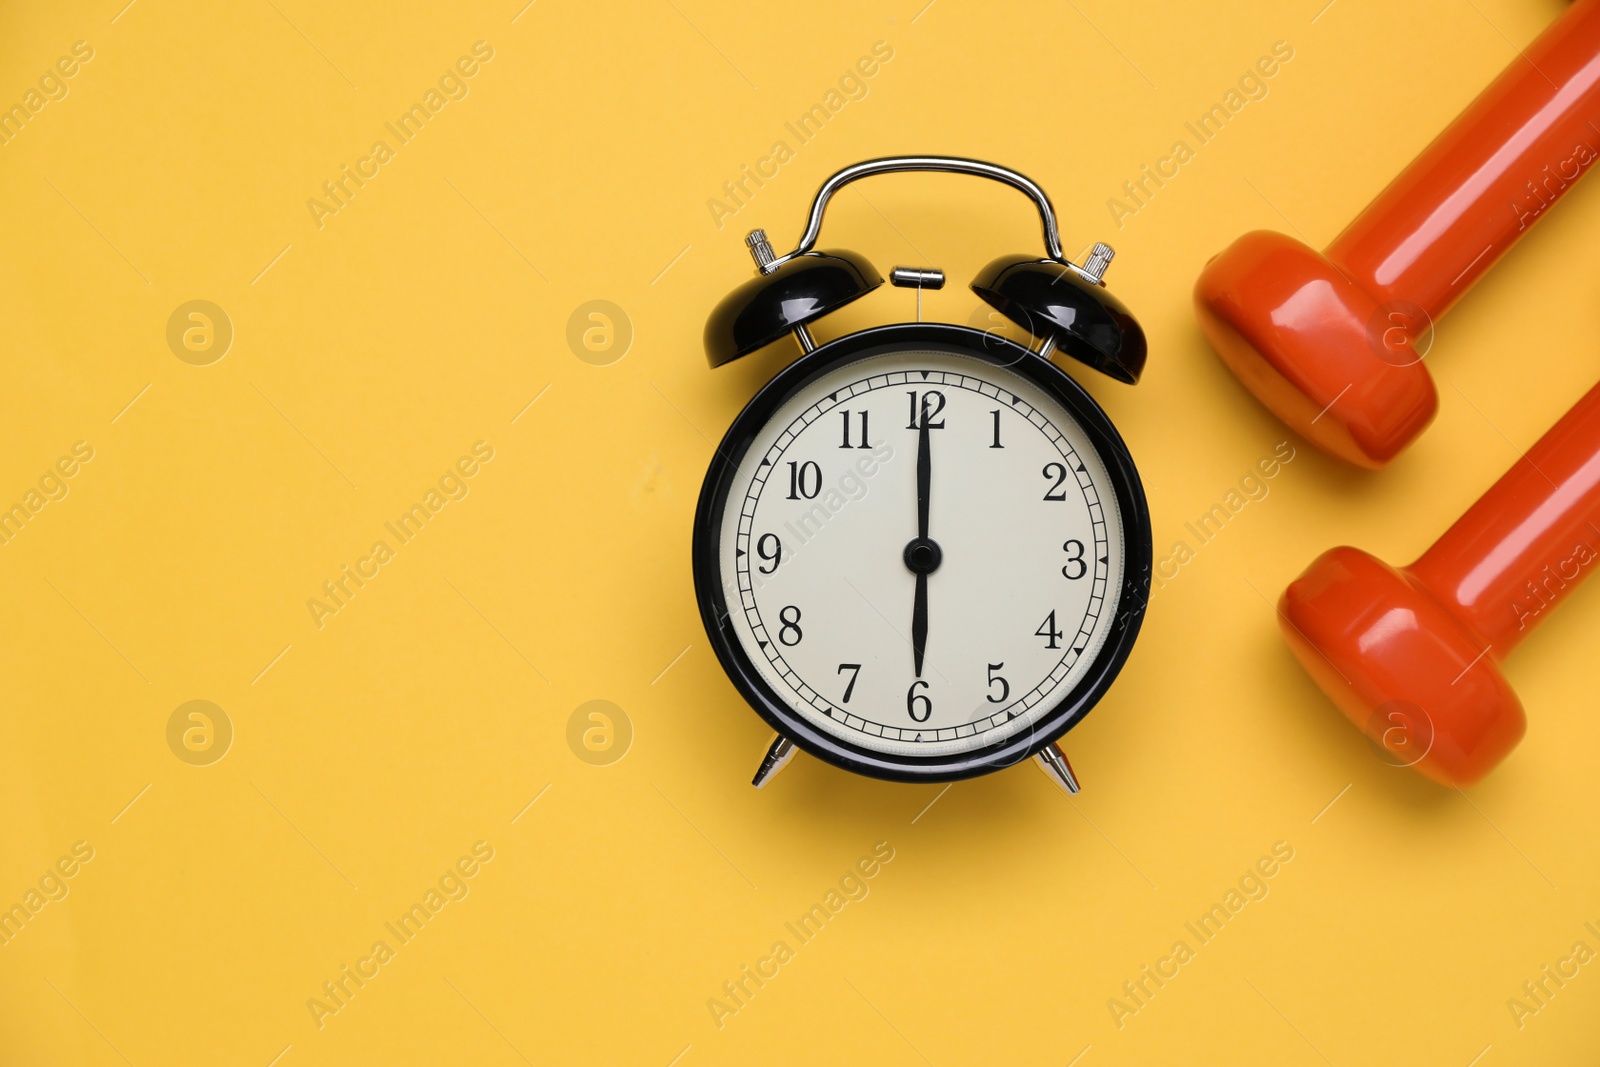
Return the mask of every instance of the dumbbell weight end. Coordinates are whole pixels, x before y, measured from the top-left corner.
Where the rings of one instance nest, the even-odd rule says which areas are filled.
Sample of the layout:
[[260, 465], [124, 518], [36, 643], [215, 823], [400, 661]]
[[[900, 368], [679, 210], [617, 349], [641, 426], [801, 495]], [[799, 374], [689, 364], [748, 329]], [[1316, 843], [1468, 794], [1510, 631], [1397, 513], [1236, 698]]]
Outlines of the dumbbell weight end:
[[1247, 233], [1207, 264], [1195, 287], [1195, 304], [1203, 330], [1222, 360], [1258, 399], [1291, 428], [1322, 449], [1367, 469], [1383, 467], [1426, 427], [1437, 411], [1437, 393], [1412, 346], [1412, 330], [1394, 328], [1379, 301], [1322, 255], [1294, 239], [1268, 230]]
[[1482, 778], [1518, 744], [1526, 729], [1526, 716], [1516, 695], [1480, 639], [1466, 630], [1440, 602], [1409, 575], [1356, 548], [1338, 547], [1324, 553], [1285, 591], [1278, 604], [1279, 625], [1295, 657], [1347, 718], [1399, 762], [1447, 786], [1470, 786]]
[[1445, 784], [1467, 786], [1480, 779], [1511, 751], [1526, 730], [1524, 710], [1497, 665], [1600, 565], [1600, 387], [1592, 388], [1411, 566], [1398, 570], [1357, 549], [1341, 546], [1321, 555], [1286, 591], [1279, 603], [1280, 626], [1297, 658], [1337, 706], [1390, 755]]
[[1321, 255], [1282, 235], [1250, 233], [1208, 264], [1195, 286], [1201, 324], [1224, 361], [1266, 406], [1318, 447], [1365, 467], [1383, 466], [1426, 426], [1437, 406], [1433, 386], [1421, 364], [1438, 320], [1600, 157], [1600, 0], [1577, 0], [1533, 42], [1339, 234]]

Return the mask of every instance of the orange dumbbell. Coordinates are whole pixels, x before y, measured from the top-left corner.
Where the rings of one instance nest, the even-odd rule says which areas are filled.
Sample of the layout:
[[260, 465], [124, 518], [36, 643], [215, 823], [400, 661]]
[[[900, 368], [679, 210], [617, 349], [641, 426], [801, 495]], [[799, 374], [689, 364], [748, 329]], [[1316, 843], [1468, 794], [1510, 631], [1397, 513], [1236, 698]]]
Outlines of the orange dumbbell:
[[1523, 707], [1496, 665], [1600, 562], [1600, 387], [1596, 385], [1413, 565], [1398, 570], [1357, 549], [1340, 546], [1321, 555], [1286, 591], [1278, 604], [1281, 627], [1298, 660], [1346, 715], [1402, 761], [1446, 785], [1468, 785], [1480, 779], [1511, 751], [1526, 730]]
[[1433, 324], [1600, 156], [1600, 0], [1578, 0], [1508, 67], [1322, 254], [1284, 235], [1260, 230], [1245, 235], [1207, 264], [1195, 287], [1200, 324], [1225, 364], [1278, 417], [1320, 448], [1364, 467], [1381, 467], [1407, 446], [1430, 422], [1438, 406], [1434, 385], [1420, 361], [1431, 343]]

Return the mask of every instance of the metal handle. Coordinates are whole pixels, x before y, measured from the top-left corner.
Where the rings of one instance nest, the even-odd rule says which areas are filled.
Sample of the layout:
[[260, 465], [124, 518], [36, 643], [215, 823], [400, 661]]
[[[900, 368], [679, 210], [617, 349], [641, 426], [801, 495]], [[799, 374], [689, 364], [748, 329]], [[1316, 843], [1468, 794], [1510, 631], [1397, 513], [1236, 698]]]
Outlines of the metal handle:
[[827, 201], [843, 186], [866, 176], [903, 171], [919, 171], [961, 173], [987, 178], [1010, 186], [1032, 197], [1040, 213], [1047, 256], [1058, 262], [1067, 263], [1062, 252], [1056, 218], [1050, 200], [1042, 188], [1024, 175], [1004, 167], [982, 161], [958, 157], [926, 156], [901, 156], [865, 161], [845, 168], [832, 175], [821, 187], [812, 205], [806, 230], [796, 250], [762, 267], [764, 272], [770, 272], [783, 262], [812, 250], [819, 236]]

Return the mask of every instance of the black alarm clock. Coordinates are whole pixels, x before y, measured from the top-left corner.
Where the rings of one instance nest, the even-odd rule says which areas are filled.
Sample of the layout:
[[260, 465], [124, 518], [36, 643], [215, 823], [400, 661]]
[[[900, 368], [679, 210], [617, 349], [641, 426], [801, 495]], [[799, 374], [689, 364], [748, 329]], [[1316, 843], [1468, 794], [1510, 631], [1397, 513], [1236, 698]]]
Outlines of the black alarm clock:
[[[1130, 452], [1102, 408], [1050, 358], [1063, 353], [1123, 383], [1136, 383], [1147, 357], [1144, 331], [1101, 281], [1114, 252], [1097, 243], [1081, 266], [1064, 258], [1051, 201], [1033, 180], [993, 163], [951, 157], [895, 157], [862, 162], [831, 175], [816, 194], [804, 234], [794, 251], [777, 257], [761, 229], [746, 238], [760, 275], [724, 298], [706, 322], [704, 347], [714, 368], [790, 335], [802, 354], [764, 386], [734, 420], [711, 461], [698, 503], [693, 534], [694, 585], [709, 641], [738, 692], [778, 734], [753, 779], [759, 788], [799, 749], [850, 771], [893, 780], [937, 783], [982, 774], [1034, 757], [1061, 786], [1076, 794], [1079, 782], [1057, 742], [1102, 699], [1126, 661], [1143, 621], [1152, 557], [1148, 505]], [[815, 251], [827, 202], [841, 187], [862, 177], [898, 171], [952, 172], [994, 179], [1031, 196], [1041, 216], [1046, 256], [1010, 255], [995, 259], [971, 285], [976, 294], [1036, 339], [1034, 348], [967, 326], [916, 322], [877, 326], [816, 344], [811, 323], [880, 286], [883, 278], [864, 257], [846, 250]], [[936, 269], [895, 268], [893, 284], [920, 289], [944, 284]]]

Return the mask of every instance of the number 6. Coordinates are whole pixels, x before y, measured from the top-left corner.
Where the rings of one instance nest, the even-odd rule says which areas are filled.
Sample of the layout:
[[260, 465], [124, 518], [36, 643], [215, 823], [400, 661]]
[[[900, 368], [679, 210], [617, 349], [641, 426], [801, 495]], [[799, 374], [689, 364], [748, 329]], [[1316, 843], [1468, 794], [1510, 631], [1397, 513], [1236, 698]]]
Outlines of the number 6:
[[[918, 687], [928, 688], [929, 682], [920, 679], [912, 683], [907, 696], [907, 708], [910, 718], [916, 722], [926, 722], [931, 717], [932, 709], [931, 699], [924, 694], [918, 692]], [[918, 716], [918, 705], [919, 701], [922, 709], [922, 714]]]

